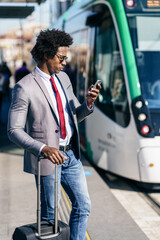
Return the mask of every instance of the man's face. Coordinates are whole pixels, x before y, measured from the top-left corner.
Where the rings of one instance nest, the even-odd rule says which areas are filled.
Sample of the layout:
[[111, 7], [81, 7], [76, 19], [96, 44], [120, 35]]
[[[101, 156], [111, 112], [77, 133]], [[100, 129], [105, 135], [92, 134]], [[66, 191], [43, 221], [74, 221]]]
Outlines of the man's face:
[[47, 58], [46, 65], [47, 63], [47, 68], [50, 75], [57, 73], [59, 73], [62, 69], [63, 71], [63, 68], [66, 64], [67, 48], [68, 47], [59, 47], [57, 52], [55, 56], [51, 59], [52, 58]]

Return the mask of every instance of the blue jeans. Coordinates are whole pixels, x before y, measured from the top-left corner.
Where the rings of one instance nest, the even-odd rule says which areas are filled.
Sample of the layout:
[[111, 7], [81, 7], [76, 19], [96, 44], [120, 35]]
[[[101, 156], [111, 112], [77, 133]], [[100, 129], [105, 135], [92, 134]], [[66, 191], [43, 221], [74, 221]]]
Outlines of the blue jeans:
[[[69, 224], [70, 226], [70, 230], [71, 240], [85, 240], [85, 235], [87, 224], [87, 220], [90, 210], [91, 205], [87, 187], [86, 179], [81, 161], [75, 157], [74, 151], [70, 150], [66, 152], [62, 152], [67, 158], [63, 164], [58, 166], [58, 204], [60, 201], [60, 182], [68, 195], [72, 203], [72, 210], [70, 216], [70, 220]], [[41, 220], [54, 221], [54, 190], [55, 170], [51, 175], [47, 176], [41, 176]], [[36, 181], [37, 183], [37, 176]]]

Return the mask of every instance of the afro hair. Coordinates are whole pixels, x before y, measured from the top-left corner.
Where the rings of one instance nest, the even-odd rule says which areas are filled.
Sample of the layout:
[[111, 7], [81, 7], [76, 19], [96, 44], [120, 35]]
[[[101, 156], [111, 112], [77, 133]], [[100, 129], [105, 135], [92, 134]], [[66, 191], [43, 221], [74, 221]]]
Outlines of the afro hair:
[[36, 44], [35, 45], [31, 51], [32, 56], [35, 61], [35, 62], [40, 63], [42, 62], [44, 58], [44, 54], [48, 54], [46, 55], [50, 58], [53, 58], [56, 54], [58, 50], [58, 48], [63, 46], [68, 47], [73, 43], [73, 40], [71, 36], [65, 32], [60, 30], [52, 29], [53, 30], [49, 30], [41, 31], [37, 38]]

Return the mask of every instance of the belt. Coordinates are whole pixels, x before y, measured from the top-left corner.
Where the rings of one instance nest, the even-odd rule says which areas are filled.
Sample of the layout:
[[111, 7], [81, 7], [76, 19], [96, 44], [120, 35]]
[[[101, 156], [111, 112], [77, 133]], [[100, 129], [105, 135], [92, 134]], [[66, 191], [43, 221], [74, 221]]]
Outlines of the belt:
[[66, 152], [67, 151], [73, 148], [72, 144], [68, 144], [70, 145], [63, 146], [59, 146], [59, 150], [62, 151]]

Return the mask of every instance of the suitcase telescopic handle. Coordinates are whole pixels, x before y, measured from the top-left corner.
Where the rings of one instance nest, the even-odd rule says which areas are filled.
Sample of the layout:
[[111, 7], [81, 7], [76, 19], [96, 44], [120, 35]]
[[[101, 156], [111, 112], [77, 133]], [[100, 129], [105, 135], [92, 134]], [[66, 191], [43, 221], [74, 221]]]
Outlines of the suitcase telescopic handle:
[[[41, 201], [40, 197], [41, 193], [41, 185], [40, 180], [41, 172], [41, 168], [40, 163], [41, 159], [44, 159], [44, 156], [39, 156], [38, 159], [38, 176], [37, 193], [37, 224], [38, 236], [41, 237]], [[58, 232], [58, 168], [56, 163], [55, 166], [55, 200], [54, 198], [55, 202], [55, 207], [54, 205], [55, 211], [55, 233], [53, 234], [57, 234]]]

